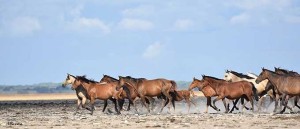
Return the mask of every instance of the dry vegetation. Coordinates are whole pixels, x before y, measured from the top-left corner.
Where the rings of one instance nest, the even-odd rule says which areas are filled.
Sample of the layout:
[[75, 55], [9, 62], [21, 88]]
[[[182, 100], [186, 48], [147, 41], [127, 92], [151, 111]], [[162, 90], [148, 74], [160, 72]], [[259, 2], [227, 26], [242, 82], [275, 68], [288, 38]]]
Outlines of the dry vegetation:
[[75, 93], [53, 93], [51, 94], [0, 94], [0, 101], [11, 101], [34, 100], [62, 100], [77, 99], [77, 97]]

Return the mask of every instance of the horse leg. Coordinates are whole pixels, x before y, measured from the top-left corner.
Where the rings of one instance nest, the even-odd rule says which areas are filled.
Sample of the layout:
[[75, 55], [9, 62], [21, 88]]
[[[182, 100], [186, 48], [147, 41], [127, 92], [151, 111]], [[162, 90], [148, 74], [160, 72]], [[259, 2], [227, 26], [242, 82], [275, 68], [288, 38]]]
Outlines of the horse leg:
[[123, 110], [123, 106], [125, 101], [124, 99], [117, 99], [118, 105], [119, 110], [122, 111]]
[[145, 96], [147, 100], [148, 100], [150, 105], [151, 105], [151, 110], [153, 110], [155, 106], [155, 99], [154, 98]]
[[225, 113], [228, 113], [228, 109], [225, 98], [222, 99], [225, 109]]
[[[121, 114], [119, 110], [118, 109], [118, 105], [119, 101], [116, 99], [112, 99], [110, 100], [114, 103], [115, 107], [115, 112], [116, 110], [117, 114]], [[124, 102], [124, 101], [123, 100], [123, 102]]]
[[278, 102], [280, 98], [279, 94], [275, 94], [275, 107], [273, 111], [275, 113], [276, 113], [278, 106]]
[[[235, 109], [239, 110], [238, 106], [237, 108], [236, 105], [238, 102], [240, 98], [239, 98], [234, 101], [233, 102], [233, 106], [229, 113], [232, 113], [234, 110]], [[228, 106], [229, 108], [229, 105]]]
[[[216, 101], [217, 101], [224, 98], [225, 97], [219, 96], [214, 100], [213, 101], [213, 107], [218, 111], [220, 111], [220, 109], [218, 109], [215, 105]], [[225, 106], [225, 108], [226, 108], [226, 107]]]
[[104, 106], [102, 112], [104, 112], [108, 104], [107, 100], [104, 100]]
[[81, 101], [78, 97], [77, 104], [77, 109], [76, 107], [74, 115], [76, 115], [79, 109], [81, 104]]
[[140, 96], [142, 101], [142, 104], [147, 108], [148, 112], [149, 114], [150, 112], [149, 104], [146, 102], [146, 100], [145, 96]]
[[211, 106], [211, 97], [207, 97], [207, 100], [206, 109], [204, 113], [208, 113], [208, 107]]
[[[166, 100], [166, 105], [168, 102], [168, 106], [169, 110], [170, 111], [172, 99], [172, 96], [170, 96], [169, 91], [170, 90], [164, 90], [163, 93], [165, 95], [167, 102]], [[160, 112], [162, 112], [164, 107], [165, 106], [162, 107]], [[175, 108], [174, 106], [174, 110], [175, 112]]]
[[189, 98], [185, 98], [185, 100], [188, 106], [188, 114], [190, 111], [191, 102]]
[[133, 105], [133, 101], [130, 99], [129, 98], [129, 103], [127, 109], [127, 111], [130, 111], [130, 107], [132, 103]]
[[299, 96], [295, 96], [294, 101], [294, 105], [300, 109], [300, 108], [299, 104], [298, 106]]
[[86, 98], [87, 97], [83, 96], [81, 101], [81, 105], [83, 109], [84, 108], [90, 111], [93, 109], [86, 107]]
[[286, 109], [286, 106], [288, 102], [286, 102], [286, 97], [289, 97], [285, 94], [283, 95], [282, 96], [281, 106], [282, 104], [284, 107], [280, 112], [280, 114], [284, 113]]
[[[236, 99], [234, 102], [233, 100], [233, 105], [232, 112], [234, 109], [239, 110], [239, 107], [238, 109], [237, 104], [240, 98]], [[241, 101], [242, 101], [242, 100], [241, 99]]]
[[[234, 101], [233, 102], [233, 106], [229, 113], [232, 113], [234, 110], [235, 109], [239, 110], [238, 106], [237, 108], [236, 105], [238, 102], [240, 98], [239, 98]], [[229, 108], [229, 103], [228, 105], [228, 110]]]
[[134, 107], [136, 112], [138, 113], [138, 111], [136, 103], [137, 99], [138, 100], [137, 96], [132, 102], [132, 103]]
[[96, 109], [94, 108], [95, 98], [93, 97], [91, 97], [91, 102], [90, 100], [91, 106], [91, 115], [93, 115], [93, 111]]

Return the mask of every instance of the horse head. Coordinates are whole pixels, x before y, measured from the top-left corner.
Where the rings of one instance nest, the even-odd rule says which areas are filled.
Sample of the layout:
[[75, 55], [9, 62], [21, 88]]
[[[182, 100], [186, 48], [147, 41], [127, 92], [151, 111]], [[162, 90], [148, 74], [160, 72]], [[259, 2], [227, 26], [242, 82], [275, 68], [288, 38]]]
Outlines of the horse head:
[[67, 76], [65, 80], [62, 84], [62, 87], [64, 87], [68, 85], [69, 84], [71, 84], [75, 81], [76, 77], [68, 73], [67, 72]]

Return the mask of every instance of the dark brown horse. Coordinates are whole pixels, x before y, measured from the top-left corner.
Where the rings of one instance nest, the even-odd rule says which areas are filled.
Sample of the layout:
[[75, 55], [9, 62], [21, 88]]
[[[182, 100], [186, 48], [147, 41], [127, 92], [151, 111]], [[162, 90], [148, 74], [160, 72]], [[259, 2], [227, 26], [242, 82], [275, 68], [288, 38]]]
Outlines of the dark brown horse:
[[[256, 82], [260, 82], [265, 79], [267, 79], [273, 84], [274, 88], [277, 92], [276, 97], [276, 102], [278, 102], [280, 98], [280, 95], [282, 95], [282, 104], [284, 107], [284, 109], [279, 112], [282, 113], [285, 111], [285, 108], [289, 108], [292, 113], [292, 108], [288, 107], [287, 105], [289, 98], [295, 96], [299, 96], [300, 94], [300, 77], [297, 76], [281, 75], [269, 70], [262, 68], [262, 71], [256, 81]], [[275, 110], [273, 111], [276, 111], [277, 107], [275, 104]]]
[[[159, 96], [162, 94], [168, 98], [168, 101], [164, 102], [166, 103], [170, 102], [174, 102], [172, 97], [170, 94], [170, 92], [172, 92], [176, 93], [176, 90], [177, 86], [175, 82], [171, 80], [164, 79], [160, 79], [148, 80], [144, 78], [133, 78], [129, 76], [125, 77], [119, 76], [120, 85], [116, 88], [119, 89], [126, 83], [130, 84], [134, 88], [134, 92], [141, 98], [143, 104], [147, 109], [150, 114], [150, 110], [149, 105], [146, 101], [146, 99], [150, 99], [153, 97]], [[163, 108], [164, 108], [164, 104], [162, 104], [162, 107], [160, 112], [162, 112]], [[169, 103], [169, 110], [171, 106], [170, 104], [172, 103]], [[175, 111], [175, 104], [173, 104], [174, 109]]]
[[76, 76], [76, 79], [73, 85], [72, 86], [73, 89], [77, 89], [76, 88], [81, 85], [87, 90], [88, 95], [90, 98], [91, 110], [91, 114], [93, 114], [94, 109], [95, 111], [94, 104], [96, 99], [105, 100], [103, 111], [103, 113], [107, 105], [107, 101], [108, 99], [112, 101], [115, 105], [115, 111], [119, 114], [121, 113], [119, 112], [116, 99], [112, 99], [117, 97], [115, 97], [115, 96], [117, 92], [116, 90], [116, 86], [110, 83], [101, 84], [92, 80], [86, 79], [86, 77], [84, 76]]
[[[255, 100], [259, 101], [258, 100], [258, 96], [256, 93], [256, 89], [252, 83], [246, 81], [234, 82], [229, 82], [215, 81], [217, 80], [221, 80], [219, 79], [207, 76], [203, 76], [203, 80], [205, 85], [203, 86], [210, 86], [216, 92], [217, 96], [217, 98], [213, 101], [213, 105], [216, 109], [215, 102], [221, 99], [222, 99], [224, 106], [226, 110], [225, 112], [228, 112], [228, 108], [225, 99], [226, 98], [230, 100], [236, 100], [234, 99], [244, 98], [248, 101], [250, 101], [252, 106], [252, 110], [254, 111], [253, 98], [251, 97], [255, 97]], [[243, 104], [243, 109], [245, 106], [245, 104]]]

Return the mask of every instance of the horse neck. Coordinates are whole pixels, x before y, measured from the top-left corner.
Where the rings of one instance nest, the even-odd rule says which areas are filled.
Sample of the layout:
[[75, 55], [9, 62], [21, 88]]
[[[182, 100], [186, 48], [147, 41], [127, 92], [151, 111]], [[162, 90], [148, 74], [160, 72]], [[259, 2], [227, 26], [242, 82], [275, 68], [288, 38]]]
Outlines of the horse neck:
[[[216, 91], [217, 87], [221, 84], [221, 81], [214, 80], [212, 79], [207, 79], [209, 80], [205, 80], [209, 82], [209, 84], [205, 87], [209, 86], [214, 90]], [[203, 88], [205, 88], [204, 86]]]
[[88, 91], [92, 85], [92, 83], [83, 82], [81, 83], [85, 90], [86, 89]]
[[282, 76], [284, 75], [279, 75], [269, 72], [268, 80], [276, 87], [280, 87], [282, 85], [280, 85], [282, 81], [283, 77]]

